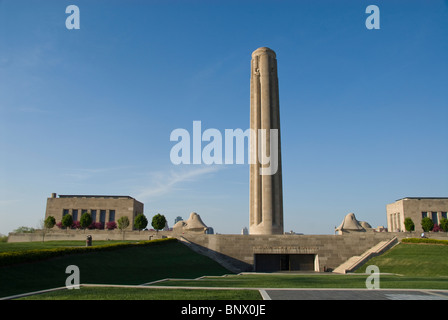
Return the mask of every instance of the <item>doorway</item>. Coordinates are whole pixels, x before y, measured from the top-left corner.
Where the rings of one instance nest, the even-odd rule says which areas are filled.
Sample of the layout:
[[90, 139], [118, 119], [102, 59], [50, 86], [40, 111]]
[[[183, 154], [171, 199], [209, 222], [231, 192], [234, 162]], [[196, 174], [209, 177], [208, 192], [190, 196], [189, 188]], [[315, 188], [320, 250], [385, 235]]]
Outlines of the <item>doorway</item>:
[[317, 255], [313, 254], [255, 254], [255, 260], [254, 258], [256, 272], [265, 272], [288, 271], [317, 271], [316, 266], [316, 261]]

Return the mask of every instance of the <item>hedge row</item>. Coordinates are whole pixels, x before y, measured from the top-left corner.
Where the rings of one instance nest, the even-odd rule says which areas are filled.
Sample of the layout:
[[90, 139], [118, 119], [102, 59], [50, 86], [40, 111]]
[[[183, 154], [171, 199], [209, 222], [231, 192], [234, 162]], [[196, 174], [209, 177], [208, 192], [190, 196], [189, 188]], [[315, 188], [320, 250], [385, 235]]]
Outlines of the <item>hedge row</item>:
[[403, 243], [422, 243], [435, 244], [439, 244], [448, 245], [448, 240], [438, 240], [434, 239], [418, 238], [405, 238], [400, 241]]
[[33, 262], [65, 255], [113, 250], [132, 247], [157, 245], [163, 243], [178, 241], [176, 238], [166, 238], [164, 239], [159, 239], [146, 241], [142, 241], [134, 243], [123, 243], [85, 247], [71, 247], [47, 249], [37, 249], [20, 251], [6, 252], [0, 253], [0, 266], [13, 265], [13, 264]]

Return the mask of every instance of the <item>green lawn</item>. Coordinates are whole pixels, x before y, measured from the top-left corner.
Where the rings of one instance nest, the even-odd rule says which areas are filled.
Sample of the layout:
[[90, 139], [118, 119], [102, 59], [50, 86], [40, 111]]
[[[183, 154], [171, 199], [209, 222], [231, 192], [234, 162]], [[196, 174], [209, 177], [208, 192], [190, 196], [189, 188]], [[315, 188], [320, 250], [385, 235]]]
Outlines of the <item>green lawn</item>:
[[[261, 288], [366, 288], [367, 275], [359, 274], [365, 271], [366, 266], [374, 264], [379, 267], [381, 273], [395, 273], [400, 275], [380, 275], [380, 288], [425, 289], [448, 289], [448, 246], [423, 244], [400, 244], [382, 255], [371, 260], [355, 274], [347, 275], [322, 274], [304, 275], [282, 274], [256, 274], [220, 276], [231, 273], [212, 260], [204, 256], [197, 254], [178, 242], [168, 242], [159, 245], [144, 247], [130, 247], [113, 250], [69, 255], [43, 261], [4, 267], [0, 267], [0, 297], [64, 286], [67, 275], [64, 269], [69, 265], [77, 265], [80, 269], [81, 283], [102, 284], [115, 284], [136, 285], [167, 278], [193, 279], [205, 275], [210, 276], [199, 280], [191, 280], [159, 282], [155, 285], [172, 286]], [[38, 299], [176, 299], [202, 300], [207, 299], [260, 299], [258, 290], [194, 290], [142, 288], [135, 289], [88, 287], [83, 287], [79, 290], [65, 290], [32, 297]], [[39, 246], [64, 246], [64, 243], [50, 242], [45, 244], [28, 243], [29, 247], [24, 244], [22, 249], [35, 249]], [[21, 250], [17, 247], [5, 249], [4, 243], [0, 249], [7, 250]], [[78, 245], [73, 242], [65, 242], [65, 245]]]
[[[85, 247], [86, 241], [44, 241], [46, 242], [37, 241], [35, 242], [24, 242], [12, 243], [0, 242], [0, 253], [5, 252], [9, 252], [29, 250], [44, 249], [60, 248], [65, 247]], [[134, 243], [138, 241], [124, 241], [112, 240], [110, 241], [93, 241], [94, 246], [98, 245], [102, 245], [118, 243]]]
[[164, 290], [158, 289], [150, 289], [145, 287], [141, 288], [120, 288], [112, 287], [108, 288], [98, 287], [82, 287], [78, 290], [63, 290], [37, 295], [30, 296], [19, 299], [22, 300], [261, 300], [261, 294], [256, 290], [205, 290], [169, 289]]
[[[252, 288], [366, 288], [366, 283], [367, 275], [336, 275], [332, 274], [324, 275], [282, 275], [278, 274], [272, 275], [267, 274], [259, 275], [237, 275], [229, 276], [224, 278], [208, 277], [198, 280], [191, 280], [185, 281], [171, 280], [157, 283], [156, 285], [163, 286], [184, 286], [207, 287], [229, 287]], [[442, 277], [438, 276], [432, 277], [404, 276], [386, 275], [380, 275], [380, 288], [419, 289], [443, 289], [448, 290], [448, 277]]]
[[375, 265], [379, 267], [381, 273], [394, 273], [408, 276], [425, 277], [448, 277], [448, 245], [420, 244], [415, 244], [401, 243], [382, 255], [369, 260], [367, 264], [360, 268], [357, 272], [365, 272], [367, 265]]
[[104, 251], [68, 255], [32, 263], [25, 263], [17, 265], [0, 267], [0, 297], [64, 286], [66, 279], [69, 275], [65, 273], [66, 267], [74, 264], [80, 268], [80, 283], [107, 284], [119, 284], [136, 285], [166, 278], [194, 278], [206, 275], [223, 275], [231, 272], [209, 258], [194, 252], [181, 243], [175, 242], [168, 242], [158, 245], [126, 248]]

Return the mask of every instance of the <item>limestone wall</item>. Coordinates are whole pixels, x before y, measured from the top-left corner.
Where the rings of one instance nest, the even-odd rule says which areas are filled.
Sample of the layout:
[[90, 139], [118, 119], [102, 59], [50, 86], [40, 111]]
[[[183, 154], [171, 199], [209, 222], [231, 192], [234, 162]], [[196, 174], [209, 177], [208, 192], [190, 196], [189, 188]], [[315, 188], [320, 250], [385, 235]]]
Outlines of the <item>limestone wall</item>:
[[[253, 271], [255, 253], [307, 254], [313, 254], [317, 255], [318, 266], [316, 271], [332, 270], [353, 256], [360, 255], [370, 248], [382, 241], [391, 239], [395, 236], [390, 233], [360, 233], [358, 234], [330, 235], [182, 235], [190, 243], [200, 247], [204, 252], [208, 250], [210, 256], [214, 255], [222, 259], [228, 258], [230, 262], [234, 262], [235, 266], [240, 268], [245, 267], [246, 270], [240, 271]], [[235, 263], [239, 263], [238, 267]]]
[[[117, 230], [86, 230], [85, 232], [82, 230], [60, 230], [56, 231], [51, 231], [45, 234], [44, 241], [60, 241], [71, 240], [73, 241], [78, 240], [85, 241], [87, 236], [91, 234], [93, 242], [101, 240], [123, 240], [123, 235], [121, 231]], [[168, 231], [161, 231], [157, 232], [153, 231], [126, 231], [124, 235], [124, 240], [150, 240], [163, 237], [173, 237], [173, 233]], [[8, 238], [8, 242], [23, 242], [42, 241], [43, 237], [42, 232], [38, 231], [32, 233], [9, 233]]]
[[[421, 234], [404, 232], [392, 233], [377, 233], [369, 232], [349, 233], [341, 235], [239, 235], [179, 234], [169, 231], [140, 231], [126, 231], [124, 240], [147, 240], [165, 237], [175, 237], [181, 240], [192, 249], [219, 262], [228, 269], [234, 272], [253, 271], [254, 267], [255, 254], [316, 254], [315, 271], [331, 271], [354, 256], [359, 256], [382, 241], [389, 240], [396, 237], [400, 240], [407, 237], [418, 238]], [[67, 230], [55, 230], [46, 234], [45, 241], [71, 240], [86, 240], [87, 235], [91, 235], [93, 242], [101, 240], [123, 240], [122, 233], [118, 230], [109, 231], [105, 230]], [[34, 233], [9, 233], [8, 242], [19, 242], [42, 241], [42, 233], [38, 231]], [[447, 233], [429, 233], [428, 237], [434, 239], [448, 239]]]

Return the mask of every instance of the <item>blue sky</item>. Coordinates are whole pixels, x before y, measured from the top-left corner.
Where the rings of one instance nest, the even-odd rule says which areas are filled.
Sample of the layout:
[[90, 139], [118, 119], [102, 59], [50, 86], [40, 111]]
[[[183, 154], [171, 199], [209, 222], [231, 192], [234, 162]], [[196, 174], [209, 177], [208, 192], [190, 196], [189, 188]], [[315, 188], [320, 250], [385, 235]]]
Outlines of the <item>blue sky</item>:
[[[130, 195], [145, 203], [145, 215], [165, 214], [171, 227], [176, 216], [187, 218], [193, 210], [218, 233], [239, 233], [249, 220], [249, 165], [173, 165], [170, 160], [170, 133], [178, 127], [192, 131], [193, 121], [201, 121], [203, 130], [213, 128], [220, 130], [249, 127], [250, 54], [259, 47], [266, 46], [277, 52], [279, 74], [285, 230], [310, 234], [331, 234], [347, 213], [354, 212], [359, 220], [367, 221], [373, 226], [386, 225], [386, 204], [407, 196], [448, 196], [448, 1], [263, 1], [123, 1], [4, 1], [0, 2], [0, 233], [6, 234], [19, 226], [35, 227], [45, 214], [46, 199], [53, 192], [60, 194], [97, 194]], [[73, 3], [80, 8], [80, 30], [67, 30], [65, 8]], [[380, 8], [380, 30], [367, 30], [365, 8], [372, 3]]]

